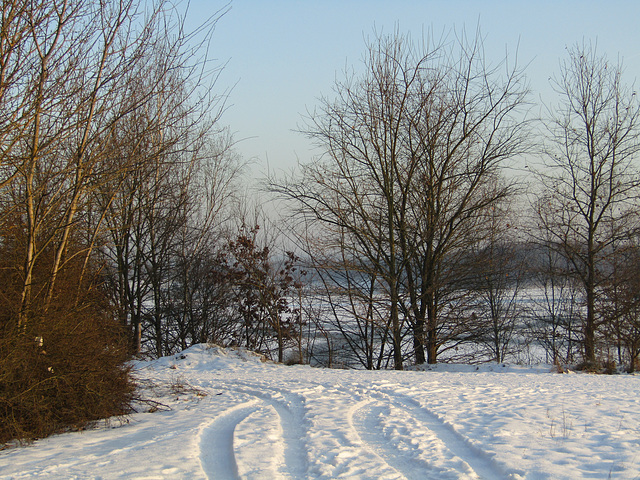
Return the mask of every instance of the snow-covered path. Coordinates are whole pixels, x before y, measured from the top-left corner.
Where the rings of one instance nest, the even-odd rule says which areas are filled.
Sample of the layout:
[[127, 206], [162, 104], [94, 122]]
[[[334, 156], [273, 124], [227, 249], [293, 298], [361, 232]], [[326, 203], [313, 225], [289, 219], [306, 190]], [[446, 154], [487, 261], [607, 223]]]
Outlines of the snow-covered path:
[[640, 479], [640, 376], [557, 375], [534, 369], [494, 366], [475, 371], [472, 367], [443, 366], [428, 372], [374, 372], [327, 370], [298, 366], [290, 367], [265, 363], [247, 353], [195, 346], [178, 356], [138, 364], [139, 378], [154, 382], [157, 400], [171, 408], [152, 413], [135, 414], [124, 425], [113, 419], [111, 426], [56, 436], [25, 447], [0, 451], [0, 478], [191, 479], [504, 479]]

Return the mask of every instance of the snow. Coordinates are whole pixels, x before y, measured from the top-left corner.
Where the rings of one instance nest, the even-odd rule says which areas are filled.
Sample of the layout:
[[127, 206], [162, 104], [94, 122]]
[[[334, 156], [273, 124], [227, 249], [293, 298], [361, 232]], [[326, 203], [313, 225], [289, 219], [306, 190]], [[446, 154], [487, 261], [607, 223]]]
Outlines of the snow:
[[[249, 352], [197, 345], [178, 355], [134, 365], [145, 396], [158, 402], [155, 412], [136, 413], [125, 419], [112, 419], [85, 431], [62, 434], [0, 452], [0, 479], [99, 479], [406, 479], [640, 479], [640, 375], [551, 374], [549, 366], [527, 367], [495, 365], [481, 366], [439, 365], [430, 370], [404, 372], [335, 370], [273, 364]], [[152, 403], [139, 404], [148, 411]]]

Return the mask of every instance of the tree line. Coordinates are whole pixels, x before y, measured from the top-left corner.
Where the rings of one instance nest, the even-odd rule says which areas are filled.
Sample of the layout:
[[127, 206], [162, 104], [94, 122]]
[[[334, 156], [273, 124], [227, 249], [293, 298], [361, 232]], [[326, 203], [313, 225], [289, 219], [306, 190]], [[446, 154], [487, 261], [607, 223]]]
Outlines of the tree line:
[[[291, 202], [293, 219], [306, 225], [298, 242], [322, 283], [325, 297], [332, 295], [340, 308], [331, 307], [330, 321], [353, 362], [368, 369], [388, 365], [401, 370], [406, 363], [436, 363], [439, 358], [500, 361], [537, 350], [551, 362], [593, 369], [617, 362], [633, 370], [638, 357], [637, 279], [638, 203], [639, 106], [636, 93], [622, 82], [622, 65], [611, 62], [587, 42], [572, 47], [552, 82], [559, 103], [545, 106], [544, 114], [534, 117], [524, 71], [507, 58], [492, 64], [485, 56], [481, 37], [460, 36], [452, 42], [417, 44], [398, 33], [377, 36], [369, 45], [363, 72], [335, 82], [333, 97], [325, 97], [309, 118], [304, 131], [325, 154], [303, 165], [297, 175], [268, 179], [271, 191]], [[528, 162], [526, 175], [513, 175], [514, 162]]]
[[[156, 357], [176, 353], [195, 343], [212, 342], [259, 351], [276, 360], [377, 369], [449, 360], [503, 362], [533, 345], [558, 364], [579, 363], [590, 369], [612, 358], [633, 368], [640, 352], [637, 256], [638, 106], [636, 93], [621, 81], [622, 65], [611, 63], [588, 43], [573, 47], [553, 83], [560, 102], [535, 119], [524, 70], [504, 59], [494, 64], [486, 58], [480, 35], [417, 44], [404, 34], [377, 35], [368, 43], [363, 72], [346, 75], [308, 118], [303, 132], [325, 152], [290, 175], [265, 178], [265, 191], [282, 202], [285, 220], [268, 221], [241, 191], [247, 162], [236, 153], [233, 136], [221, 125], [226, 92], [216, 92], [217, 66], [204, 55], [223, 8], [192, 34], [185, 31], [184, 18], [169, 2], [49, 0], [3, 4], [0, 43], [0, 386], [1, 441], [44, 434], [128, 411], [135, 391], [126, 361], [134, 355]], [[512, 161], [528, 160], [527, 176], [512, 175]]]

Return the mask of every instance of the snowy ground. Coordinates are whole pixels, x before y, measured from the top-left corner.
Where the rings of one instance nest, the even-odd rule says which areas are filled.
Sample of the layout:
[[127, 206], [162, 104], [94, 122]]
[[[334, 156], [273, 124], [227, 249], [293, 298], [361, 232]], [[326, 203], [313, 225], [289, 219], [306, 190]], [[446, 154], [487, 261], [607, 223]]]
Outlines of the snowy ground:
[[640, 376], [566, 375], [548, 373], [549, 368], [491, 367], [439, 366], [434, 371], [382, 372], [328, 370], [265, 363], [250, 354], [198, 345], [177, 356], [137, 364], [138, 376], [146, 387], [146, 394], [162, 404], [155, 413], [138, 413], [123, 422], [115, 420], [84, 432], [66, 434], [0, 452], [0, 478], [95, 479], [280, 479], [493, 479], [640, 479]]

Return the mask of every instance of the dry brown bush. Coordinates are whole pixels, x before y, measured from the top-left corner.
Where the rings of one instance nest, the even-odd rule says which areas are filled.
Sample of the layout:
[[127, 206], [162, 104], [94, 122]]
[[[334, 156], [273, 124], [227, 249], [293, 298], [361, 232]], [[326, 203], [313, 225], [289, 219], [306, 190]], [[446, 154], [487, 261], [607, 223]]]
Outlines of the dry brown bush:
[[113, 319], [103, 293], [93, 282], [77, 286], [77, 269], [71, 265], [64, 273], [52, 302], [46, 310], [34, 308], [28, 312], [26, 325], [19, 327], [16, 316], [18, 295], [12, 295], [12, 286], [19, 288], [13, 280], [16, 269], [5, 263], [0, 270], [0, 434], [0, 445], [13, 440], [27, 441], [70, 429], [81, 429], [96, 420], [128, 413], [134, 389], [126, 362], [129, 357], [129, 348], [123, 328]]

